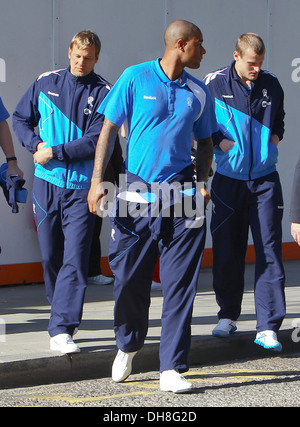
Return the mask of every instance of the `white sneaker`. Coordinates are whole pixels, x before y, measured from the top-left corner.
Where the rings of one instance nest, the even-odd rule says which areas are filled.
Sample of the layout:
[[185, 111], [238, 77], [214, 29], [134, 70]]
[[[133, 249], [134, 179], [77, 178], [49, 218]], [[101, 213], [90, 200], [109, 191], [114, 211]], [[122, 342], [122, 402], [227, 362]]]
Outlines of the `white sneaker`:
[[237, 330], [236, 323], [237, 322], [230, 319], [220, 319], [217, 326], [213, 329], [212, 334], [213, 336], [218, 337], [229, 337], [230, 335], [231, 334]]
[[115, 278], [111, 277], [104, 276], [101, 274], [96, 276], [90, 277], [88, 277], [87, 282], [90, 285], [108, 285], [112, 283], [114, 279]]
[[175, 370], [165, 370], [167, 371], [163, 371], [160, 375], [160, 390], [163, 391], [170, 391], [176, 393], [187, 393], [192, 391], [193, 389], [193, 385], [185, 379], [185, 377], [180, 374]]
[[264, 330], [266, 331], [259, 332], [257, 333], [256, 338], [254, 342], [259, 345], [265, 348], [266, 349], [270, 349], [278, 352], [282, 351], [282, 346], [278, 341], [276, 332], [275, 332], [271, 330]]
[[63, 354], [75, 353], [79, 353], [80, 352], [80, 348], [73, 342], [72, 338], [69, 334], [65, 333], [62, 333], [50, 338], [50, 349], [54, 351], [59, 351]]
[[132, 368], [132, 361], [137, 352], [132, 352], [126, 353], [120, 350], [118, 350], [118, 352], [113, 364], [112, 369], [112, 377], [113, 381], [118, 383], [123, 381], [131, 374]]

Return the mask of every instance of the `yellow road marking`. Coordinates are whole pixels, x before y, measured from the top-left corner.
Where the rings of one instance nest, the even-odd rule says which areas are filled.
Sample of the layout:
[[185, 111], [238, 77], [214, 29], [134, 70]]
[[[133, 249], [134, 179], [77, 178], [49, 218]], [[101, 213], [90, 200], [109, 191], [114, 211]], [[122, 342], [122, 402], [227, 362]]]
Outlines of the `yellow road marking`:
[[[58, 393], [53, 395], [40, 395], [33, 391], [13, 394], [16, 396], [31, 399], [36, 399], [54, 401], [62, 401], [70, 403], [80, 403], [101, 401], [111, 399], [119, 399], [124, 397], [137, 396], [145, 396], [155, 394], [159, 389], [159, 380], [154, 379], [142, 381], [133, 379], [119, 384], [122, 387], [131, 386], [140, 389], [133, 392], [115, 394], [91, 397], [76, 397], [76, 393]], [[224, 368], [220, 369], [195, 371], [189, 371], [183, 374], [191, 383], [210, 383], [214, 384], [227, 383], [236, 383], [247, 382], [260, 379], [273, 379], [278, 376], [267, 373], [265, 371], [252, 369], [237, 369], [233, 370], [228, 368]], [[57, 391], [59, 392], [60, 388], [54, 388], [50, 391]]]
[[[201, 382], [221, 383], [234, 381], [239, 382], [250, 381], [259, 379], [273, 379], [277, 377], [271, 374], [267, 374], [263, 371], [251, 369], [238, 369], [233, 372], [231, 369], [225, 369], [227, 368], [219, 370], [210, 370], [198, 372], [196, 371], [189, 371], [185, 376], [191, 381], [196, 383]], [[190, 379], [187, 377], [195, 375], [199, 378], [194, 378]], [[206, 378], [200, 378], [204, 376]], [[217, 378], [214, 377], [217, 376]]]
[[65, 395], [58, 395], [48, 396], [38, 395], [28, 398], [31, 399], [49, 400], [56, 401], [62, 401], [70, 403], [80, 403], [89, 402], [100, 401], [108, 399], [112, 399], [116, 398], [127, 397], [138, 395], [140, 396], [145, 395], [153, 394], [156, 392], [139, 391], [135, 391], [137, 392], [125, 393], [121, 393], [119, 394], [102, 396], [92, 397], [83, 398], [69, 397]]

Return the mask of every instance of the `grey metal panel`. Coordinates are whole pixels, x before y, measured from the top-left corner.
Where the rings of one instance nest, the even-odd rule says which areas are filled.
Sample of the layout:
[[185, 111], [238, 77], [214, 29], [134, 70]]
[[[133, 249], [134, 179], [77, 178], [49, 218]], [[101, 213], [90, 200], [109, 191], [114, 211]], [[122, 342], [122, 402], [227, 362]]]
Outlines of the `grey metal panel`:
[[[164, 50], [163, 35], [166, 25], [175, 19], [186, 19], [192, 21], [200, 27], [204, 36], [204, 46], [207, 51], [200, 69], [191, 71], [196, 77], [201, 78], [208, 72], [230, 63], [236, 40], [241, 33], [251, 31], [259, 33], [265, 41], [267, 48], [265, 67], [277, 75], [285, 91], [286, 119], [286, 132], [284, 140], [280, 145], [278, 169], [281, 176], [284, 193], [285, 207], [283, 230], [284, 242], [292, 241], [288, 216], [293, 170], [300, 152], [298, 140], [299, 128], [299, 101], [300, 63], [294, 58], [300, 58], [299, 43], [300, 33], [298, 19], [300, 12], [300, 4], [298, 0], [290, 0], [286, 2], [279, 0], [247, 0], [169, 0], [85, 0], [0, 0], [0, 93], [8, 110], [12, 113], [16, 104], [24, 92], [38, 75], [47, 70], [68, 66], [67, 52], [70, 40], [77, 31], [88, 27], [98, 33], [103, 45], [96, 71], [114, 83], [125, 68], [133, 64], [156, 58], [162, 55]], [[0, 212], [1, 229], [0, 242], [2, 247], [1, 264], [10, 264], [40, 261], [40, 255], [33, 224], [30, 196], [27, 205], [21, 207], [19, 215], [12, 215], [3, 197]], [[22, 148], [14, 136], [16, 151], [27, 180], [27, 187], [31, 190], [33, 169], [32, 156]], [[103, 245], [103, 256], [107, 255], [107, 250], [109, 235], [109, 225], [107, 221], [101, 238]], [[207, 247], [211, 247], [211, 240], [208, 232]], [[5, 157], [0, 153], [0, 162]]]

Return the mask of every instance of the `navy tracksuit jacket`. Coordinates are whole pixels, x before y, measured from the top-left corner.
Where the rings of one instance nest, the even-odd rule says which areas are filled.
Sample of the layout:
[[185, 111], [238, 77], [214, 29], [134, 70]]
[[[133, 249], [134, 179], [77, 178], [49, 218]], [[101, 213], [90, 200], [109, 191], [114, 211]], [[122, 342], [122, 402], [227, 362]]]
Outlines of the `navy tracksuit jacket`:
[[[87, 197], [93, 169], [95, 149], [103, 121], [103, 116], [97, 112], [100, 104], [110, 89], [110, 84], [93, 72], [84, 77], [77, 77], [70, 73], [69, 69], [63, 69], [42, 74], [31, 86], [19, 102], [13, 115], [13, 124], [14, 130], [20, 141], [31, 153], [35, 152], [38, 144], [45, 141], [53, 150], [53, 158], [44, 165], [35, 164], [35, 176], [32, 196], [34, 213], [42, 257], [47, 297], [51, 305], [51, 316], [48, 329], [50, 336], [65, 333], [72, 334], [80, 322], [85, 291], [91, 239], [95, 218], [88, 210]], [[37, 125], [39, 129], [39, 134], [34, 132]]]
[[[204, 78], [213, 98], [219, 130], [213, 137], [215, 146], [216, 173], [212, 183], [212, 194], [213, 208], [211, 224], [213, 243], [214, 265], [213, 269], [214, 277], [213, 281], [217, 300], [220, 307], [219, 318], [228, 318], [236, 321], [240, 314], [244, 283], [245, 254], [247, 249], [248, 231], [250, 225], [256, 252], [255, 297], [257, 316], [257, 330], [278, 330], [285, 315], [284, 283], [285, 279], [281, 256], [283, 203], [282, 192], [276, 165], [278, 154], [278, 148], [270, 142], [271, 135], [276, 134], [281, 141], [284, 131], [284, 122], [283, 91], [276, 77], [271, 73], [261, 70], [251, 89], [243, 84], [237, 74], [233, 63], [229, 66], [209, 74]], [[219, 144], [224, 138], [234, 141], [235, 145], [225, 153], [220, 149]]]

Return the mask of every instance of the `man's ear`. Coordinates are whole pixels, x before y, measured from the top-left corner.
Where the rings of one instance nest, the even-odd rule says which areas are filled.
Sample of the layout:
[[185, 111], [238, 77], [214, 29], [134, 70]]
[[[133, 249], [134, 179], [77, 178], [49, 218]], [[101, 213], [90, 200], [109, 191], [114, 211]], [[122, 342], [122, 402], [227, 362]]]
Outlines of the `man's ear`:
[[240, 54], [236, 51], [235, 52], [234, 50], [233, 55], [235, 61], [239, 59], [240, 58]]
[[182, 51], [184, 51], [186, 45], [186, 41], [184, 41], [184, 40], [180, 38], [180, 39], [177, 40], [176, 45], [177, 43], [177, 48]]

